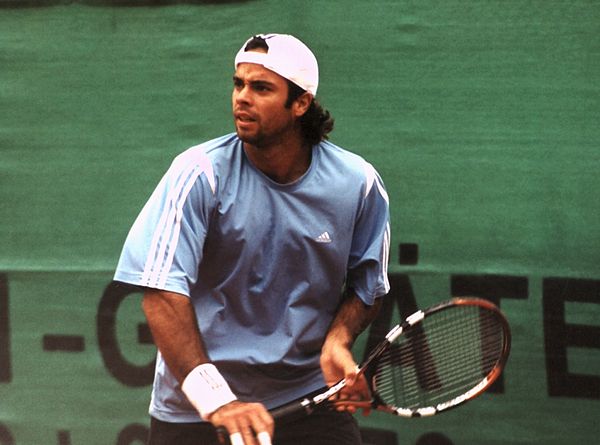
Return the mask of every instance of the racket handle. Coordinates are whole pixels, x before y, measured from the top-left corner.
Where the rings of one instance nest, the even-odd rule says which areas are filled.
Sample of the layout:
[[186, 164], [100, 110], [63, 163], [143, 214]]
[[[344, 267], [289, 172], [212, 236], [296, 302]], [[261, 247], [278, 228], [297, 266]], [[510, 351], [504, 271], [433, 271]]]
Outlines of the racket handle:
[[217, 438], [220, 444], [225, 445], [229, 445], [231, 444], [228, 431], [225, 427], [221, 426], [217, 427], [216, 426], [216, 430]]
[[[269, 411], [272, 416], [278, 423], [282, 424], [305, 417], [307, 415], [312, 413], [314, 404], [311, 400], [306, 398], [300, 401], [295, 401], [284, 405]], [[220, 426], [216, 428], [217, 436], [220, 444], [228, 445], [231, 443], [229, 439], [229, 434], [226, 428]]]
[[306, 398], [304, 400], [292, 402], [269, 411], [275, 420], [283, 423], [301, 418], [313, 412], [313, 402]]

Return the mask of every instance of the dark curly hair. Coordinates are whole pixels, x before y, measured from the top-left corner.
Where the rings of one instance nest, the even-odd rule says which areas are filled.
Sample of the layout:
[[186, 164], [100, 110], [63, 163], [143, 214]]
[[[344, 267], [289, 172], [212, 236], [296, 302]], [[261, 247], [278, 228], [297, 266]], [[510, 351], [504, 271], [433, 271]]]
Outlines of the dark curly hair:
[[[300, 118], [300, 123], [303, 136], [306, 143], [312, 146], [328, 138], [328, 134], [334, 129], [334, 120], [330, 113], [319, 104], [317, 100], [313, 98], [308, 110]], [[285, 106], [289, 109], [293, 102], [306, 92], [306, 91], [294, 83], [288, 80], [288, 97]]]
[[[300, 119], [300, 123], [303, 137], [305, 142], [311, 146], [316, 144], [328, 138], [328, 134], [334, 129], [334, 120], [330, 113], [319, 104], [314, 97], [307, 111]], [[307, 91], [291, 81], [287, 80], [288, 86], [288, 96], [285, 104], [286, 108], [290, 108], [293, 102]], [[265, 39], [255, 35], [244, 48], [245, 51], [260, 49], [268, 52], [269, 47]]]

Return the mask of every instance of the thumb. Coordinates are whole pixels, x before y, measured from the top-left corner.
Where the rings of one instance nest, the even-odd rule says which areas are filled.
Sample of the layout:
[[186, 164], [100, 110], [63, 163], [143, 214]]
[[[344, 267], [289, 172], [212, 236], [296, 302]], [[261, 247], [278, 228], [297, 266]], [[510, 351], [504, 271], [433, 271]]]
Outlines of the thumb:
[[346, 384], [347, 386], [351, 386], [355, 384], [358, 376], [359, 368], [357, 364], [353, 362], [350, 365], [350, 363], [346, 365], [345, 372], [345, 376]]

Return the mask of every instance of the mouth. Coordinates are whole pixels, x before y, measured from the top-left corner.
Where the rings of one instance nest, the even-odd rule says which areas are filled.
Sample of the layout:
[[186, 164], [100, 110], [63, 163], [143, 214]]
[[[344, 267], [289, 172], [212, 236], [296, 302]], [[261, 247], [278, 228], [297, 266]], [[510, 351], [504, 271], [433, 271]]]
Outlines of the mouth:
[[256, 119], [250, 114], [246, 112], [234, 112], [234, 117], [237, 122], [244, 123], [251, 123], [256, 121]]

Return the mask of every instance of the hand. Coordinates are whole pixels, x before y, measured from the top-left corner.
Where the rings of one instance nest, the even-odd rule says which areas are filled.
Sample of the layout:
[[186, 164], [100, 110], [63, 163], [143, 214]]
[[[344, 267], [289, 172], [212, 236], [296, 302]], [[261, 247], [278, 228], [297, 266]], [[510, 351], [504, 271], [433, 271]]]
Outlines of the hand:
[[[337, 347], [335, 348], [324, 348], [321, 357], [321, 366], [327, 385], [330, 386], [336, 383], [342, 379], [346, 379], [346, 386], [331, 400], [339, 411], [347, 411], [353, 414], [359, 409], [363, 409], [363, 415], [368, 416], [371, 410], [371, 394], [366, 379], [362, 374], [358, 375], [358, 367], [353, 358], [351, 351], [344, 347]], [[346, 401], [350, 403], [343, 403]]]
[[228, 431], [231, 443], [231, 445], [271, 445], [271, 441], [274, 431], [274, 421], [271, 415], [263, 405], [258, 403], [246, 403], [235, 400], [221, 407], [211, 414], [208, 420], [216, 427], [223, 427]]

